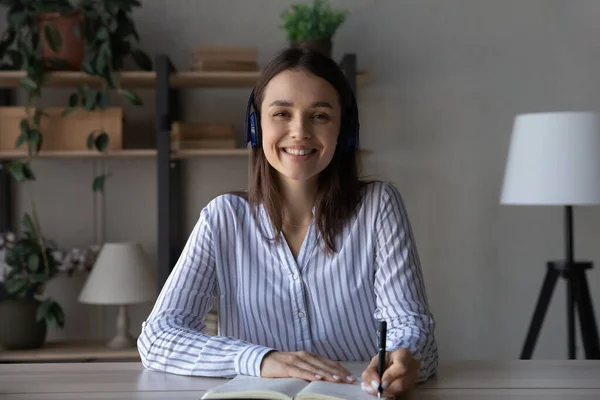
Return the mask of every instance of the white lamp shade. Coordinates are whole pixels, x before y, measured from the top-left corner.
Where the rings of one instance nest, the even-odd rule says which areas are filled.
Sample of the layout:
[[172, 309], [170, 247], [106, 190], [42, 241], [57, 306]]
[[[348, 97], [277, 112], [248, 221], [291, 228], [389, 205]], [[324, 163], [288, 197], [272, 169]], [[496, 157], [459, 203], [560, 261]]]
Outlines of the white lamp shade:
[[112, 305], [125, 305], [153, 301], [157, 295], [157, 274], [140, 245], [131, 243], [107, 243], [102, 248], [79, 297], [79, 301], [85, 303]]
[[547, 113], [524, 114], [516, 116], [513, 129], [505, 171], [501, 200], [501, 204], [546, 205], [591, 205], [600, 203], [600, 115], [590, 112], [557, 112]]

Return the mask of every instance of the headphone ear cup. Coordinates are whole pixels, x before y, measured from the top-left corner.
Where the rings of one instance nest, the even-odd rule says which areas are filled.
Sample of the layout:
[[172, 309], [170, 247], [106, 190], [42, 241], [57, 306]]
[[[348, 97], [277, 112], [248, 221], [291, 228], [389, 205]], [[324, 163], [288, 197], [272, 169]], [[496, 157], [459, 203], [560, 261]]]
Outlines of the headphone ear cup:
[[250, 137], [252, 148], [256, 148], [258, 145], [258, 130], [256, 118], [256, 115], [253, 111], [250, 115], [249, 119]]

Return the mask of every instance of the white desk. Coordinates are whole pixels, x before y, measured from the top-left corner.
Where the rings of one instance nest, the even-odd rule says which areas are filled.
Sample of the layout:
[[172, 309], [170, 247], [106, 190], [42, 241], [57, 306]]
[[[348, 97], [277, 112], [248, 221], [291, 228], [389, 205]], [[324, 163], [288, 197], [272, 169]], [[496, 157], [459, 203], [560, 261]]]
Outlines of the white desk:
[[[224, 382], [218, 378], [188, 377], [145, 370], [139, 362], [107, 363], [7, 364], [0, 365], [0, 400], [64, 399], [117, 400], [134, 399], [169, 399], [198, 400], [207, 389]], [[406, 399], [425, 400], [526, 400], [556, 400], [561, 399], [600, 400], [600, 361], [575, 360], [571, 361], [517, 361], [442, 361], [437, 376], [419, 387]], [[359, 376], [365, 363], [346, 363], [350, 370]]]

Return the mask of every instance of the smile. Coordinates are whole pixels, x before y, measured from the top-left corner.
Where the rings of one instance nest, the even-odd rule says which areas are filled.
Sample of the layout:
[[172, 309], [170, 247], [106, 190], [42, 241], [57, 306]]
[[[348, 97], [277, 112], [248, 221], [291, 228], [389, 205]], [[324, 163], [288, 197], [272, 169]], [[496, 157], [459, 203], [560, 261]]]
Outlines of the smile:
[[318, 150], [314, 149], [299, 149], [283, 148], [282, 150], [286, 153], [291, 155], [298, 156], [306, 156], [314, 153]]

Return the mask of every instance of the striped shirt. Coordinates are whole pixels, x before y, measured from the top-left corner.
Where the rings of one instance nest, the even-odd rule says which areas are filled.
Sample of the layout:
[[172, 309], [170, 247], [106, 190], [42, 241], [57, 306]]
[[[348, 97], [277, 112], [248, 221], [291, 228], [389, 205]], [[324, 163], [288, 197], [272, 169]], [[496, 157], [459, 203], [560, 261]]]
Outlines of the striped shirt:
[[[232, 194], [219, 195], [204, 207], [179, 259], [164, 286], [148, 318], [143, 322], [138, 347], [143, 365], [149, 369], [185, 375], [232, 377], [238, 374], [260, 376], [261, 359], [271, 350], [290, 351], [306, 350], [337, 361], [369, 361], [377, 352], [377, 330], [379, 320], [387, 320], [387, 351], [407, 347], [420, 362], [419, 382], [428, 379], [437, 369], [438, 353], [434, 332], [435, 322], [429, 309], [418, 255], [404, 205], [397, 189], [389, 183], [375, 182], [364, 186], [358, 210], [337, 238], [336, 253], [326, 253], [313, 219], [296, 259], [282, 236], [278, 244], [273, 242], [274, 232], [265, 209], [261, 206], [256, 219], [247, 200]], [[205, 316], [216, 300], [218, 306], [218, 335], [203, 334]]]

